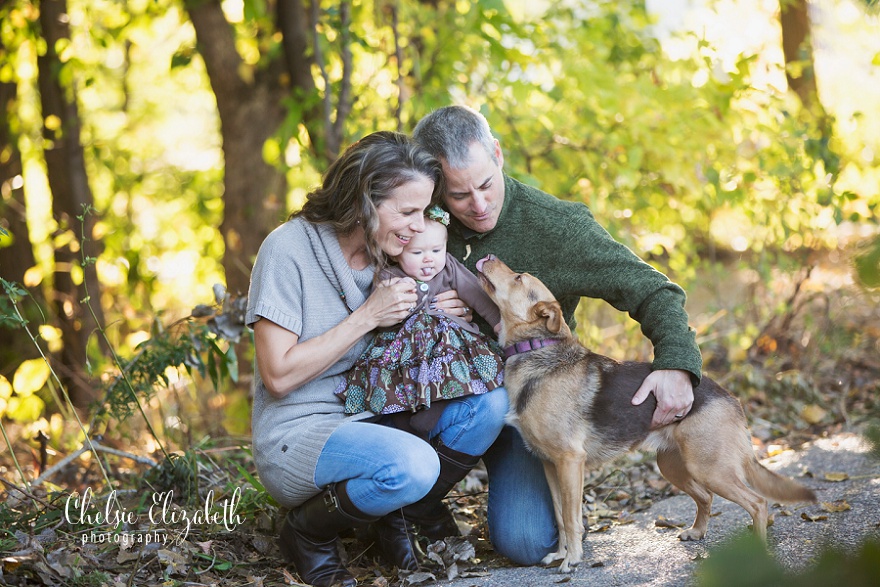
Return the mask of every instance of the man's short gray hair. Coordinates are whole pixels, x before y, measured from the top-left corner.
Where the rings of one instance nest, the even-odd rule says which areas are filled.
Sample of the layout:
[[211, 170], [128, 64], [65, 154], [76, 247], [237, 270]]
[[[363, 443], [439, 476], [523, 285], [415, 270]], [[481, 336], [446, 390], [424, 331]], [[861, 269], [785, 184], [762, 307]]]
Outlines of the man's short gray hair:
[[470, 165], [469, 148], [473, 142], [478, 142], [497, 165], [494, 139], [486, 118], [476, 110], [465, 106], [454, 105], [441, 108], [425, 116], [416, 126], [413, 133], [415, 141], [437, 158], [445, 160], [451, 168], [462, 169]]

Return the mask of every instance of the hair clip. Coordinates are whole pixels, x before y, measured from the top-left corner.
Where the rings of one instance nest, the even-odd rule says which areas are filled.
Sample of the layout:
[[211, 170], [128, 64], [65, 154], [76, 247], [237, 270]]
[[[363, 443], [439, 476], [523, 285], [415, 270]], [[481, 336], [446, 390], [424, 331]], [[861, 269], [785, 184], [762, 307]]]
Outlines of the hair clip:
[[450, 219], [449, 212], [442, 209], [437, 205], [433, 205], [427, 209], [426, 208], [425, 214], [426, 218], [439, 222], [445, 226], [449, 226]]

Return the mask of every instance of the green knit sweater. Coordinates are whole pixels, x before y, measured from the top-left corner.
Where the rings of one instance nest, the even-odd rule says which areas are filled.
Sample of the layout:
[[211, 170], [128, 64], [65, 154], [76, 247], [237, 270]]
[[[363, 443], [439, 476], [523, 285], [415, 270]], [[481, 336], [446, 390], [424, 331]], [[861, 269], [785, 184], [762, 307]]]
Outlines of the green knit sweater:
[[575, 326], [574, 312], [582, 296], [603, 299], [619, 310], [627, 313], [641, 325], [641, 330], [654, 346], [653, 369], [681, 369], [691, 373], [695, 386], [701, 378], [702, 358], [684, 308], [686, 296], [682, 289], [638, 257], [628, 248], [615, 240], [597, 223], [589, 209], [582, 203], [566, 202], [505, 176], [505, 197], [499, 221], [494, 229], [486, 233], [475, 233], [453, 218], [450, 226], [448, 251], [473, 271], [477, 260], [492, 253], [516, 271], [530, 273], [544, 282], [560, 302], [565, 318], [573, 331]]

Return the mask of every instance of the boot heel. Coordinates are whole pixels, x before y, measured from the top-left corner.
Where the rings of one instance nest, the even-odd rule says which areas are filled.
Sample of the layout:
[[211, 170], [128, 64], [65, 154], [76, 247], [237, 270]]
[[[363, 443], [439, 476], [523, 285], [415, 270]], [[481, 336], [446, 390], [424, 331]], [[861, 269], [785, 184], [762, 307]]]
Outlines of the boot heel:
[[[315, 587], [329, 587], [340, 583], [345, 587], [354, 587], [357, 581], [345, 567], [339, 554], [338, 533], [345, 529], [365, 525], [378, 519], [358, 511], [348, 499], [344, 482], [331, 487], [287, 513], [279, 537], [279, 548], [283, 557], [292, 564], [297, 573], [304, 582]], [[341, 503], [347, 504], [348, 512], [343, 509]]]

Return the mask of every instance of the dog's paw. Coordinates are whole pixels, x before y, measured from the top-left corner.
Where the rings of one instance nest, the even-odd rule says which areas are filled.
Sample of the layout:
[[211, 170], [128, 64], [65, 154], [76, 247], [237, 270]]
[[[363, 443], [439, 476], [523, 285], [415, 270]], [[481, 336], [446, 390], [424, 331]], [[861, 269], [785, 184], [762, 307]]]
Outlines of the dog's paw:
[[689, 528], [691, 529], [686, 530], [679, 534], [679, 539], [682, 541], [691, 541], [700, 540], [704, 537], [705, 533], [704, 531], [701, 531], [694, 528]]
[[564, 558], [562, 563], [559, 568], [559, 573], [569, 573], [573, 572], [580, 562], [580, 558], [575, 560], [570, 554]]
[[558, 560], [566, 558], [567, 552], [564, 548], [549, 554], [544, 557], [541, 561], [541, 565], [547, 566]]

